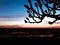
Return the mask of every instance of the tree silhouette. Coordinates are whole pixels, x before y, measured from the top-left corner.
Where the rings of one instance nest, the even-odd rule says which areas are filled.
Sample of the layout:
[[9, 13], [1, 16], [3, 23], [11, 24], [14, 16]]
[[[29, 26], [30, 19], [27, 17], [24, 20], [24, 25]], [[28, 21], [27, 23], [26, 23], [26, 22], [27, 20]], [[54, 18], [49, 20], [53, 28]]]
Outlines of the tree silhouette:
[[[34, 3], [33, 1], [34, 5], [32, 4], [32, 0], [28, 0], [29, 5], [25, 4], [24, 5], [27, 10], [28, 16], [28, 18], [27, 16], [25, 21], [24, 19], [25, 23], [39, 23], [43, 21], [41, 20], [43, 20], [45, 16], [55, 18], [57, 19], [52, 22], [48, 22], [49, 24], [53, 24], [55, 21], [60, 20], [60, 16], [59, 18], [60, 15], [56, 15], [56, 10], [59, 10], [60, 12], [60, 1], [58, 0], [35, 0], [35, 1]], [[31, 22], [29, 18], [32, 18], [34, 22]], [[34, 18], [37, 18], [41, 21], [38, 21]], [[35, 6], [37, 8], [35, 9], [34, 9]], [[44, 9], [44, 7], [45, 7], [45, 8]], [[33, 6], [34, 6], [34, 7], [33, 7]]]

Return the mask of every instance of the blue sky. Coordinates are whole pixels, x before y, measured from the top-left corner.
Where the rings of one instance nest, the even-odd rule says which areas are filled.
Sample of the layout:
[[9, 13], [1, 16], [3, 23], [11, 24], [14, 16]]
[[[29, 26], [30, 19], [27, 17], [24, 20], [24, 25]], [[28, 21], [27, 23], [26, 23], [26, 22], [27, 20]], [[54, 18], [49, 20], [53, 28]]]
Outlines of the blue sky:
[[[28, 4], [28, 1], [26, 0], [0, 0], [0, 16], [6, 16], [10, 17], [19, 16], [26, 16], [27, 15], [26, 8], [25, 9], [24, 4]], [[57, 13], [59, 13], [58, 10]], [[34, 0], [31, 1], [33, 2]], [[45, 9], [45, 8], [44, 7], [44, 9]]]
[[[24, 4], [28, 4], [27, 0], [0, 0], [0, 25], [3, 24], [13, 24], [13, 23], [17, 24], [24, 23], [24, 19], [26, 18], [28, 14], [27, 15], [26, 8], [25, 9]], [[57, 13], [60, 13], [60, 12], [57, 11]], [[12, 18], [9, 18], [10, 16]], [[33, 2], [34, 0], [31, 1]], [[34, 9], [36, 8], [35, 6]], [[7, 16], [8, 18], [6, 18]], [[44, 8], [45, 10], [45, 7]], [[2, 17], [2, 18], [1, 19], [1, 17]], [[14, 17], [14, 18], [13, 19], [13, 17]], [[46, 19], [45, 18], [45, 20], [46, 20]]]
[[26, 8], [25, 10], [24, 4], [25, 4], [29, 3], [25, 1], [27, 0], [0, 0], [0, 25], [7, 25], [5, 24], [10, 25], [11, 23], [11, 25], [15, 24], [19, 24], [24, 23], [24, 19], [27, 15]]
[[26, 14], [26, 9], [24, 8], [24, 4], [28, 3], [24, 0], [0, 0], [0, 16], [10, 16], [8, 17], [17, 16], [25, 16]]

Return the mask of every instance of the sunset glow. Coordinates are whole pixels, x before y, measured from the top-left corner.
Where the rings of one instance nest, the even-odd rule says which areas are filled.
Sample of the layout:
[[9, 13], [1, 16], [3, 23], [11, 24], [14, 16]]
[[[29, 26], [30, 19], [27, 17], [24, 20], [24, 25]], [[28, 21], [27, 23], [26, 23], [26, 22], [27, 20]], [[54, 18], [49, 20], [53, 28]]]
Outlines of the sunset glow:
[[[28, 4], [29, 3], [25, 0], [1, 0], [0, 3], [0, 28], [60, 28], [60, 21], [59, 20], [57, 21], [53, 24], [52, 25], [48, 24], [49, 21], [53, 22], [53, 20], [56, 20], [54, 18], [46, 17], [44, 19], [41, 23], [37, 24], [36, 22], [35, 24], [31, 23], [33, 24], [27, 23], [24, 22], [25, 18], [29, 15], [28, 14], [26, 11], [26, 7], [25, 9], [24, 4]], [[38, 21], [40, 21], [40, 19], [34, 18]], [[57, 15], [58, 13], [59, 15], [60, 11], [57, 11]], [[34, 20], [30, 18], [31, 21], [35, 21]], [[36, 2], [33, 0], [32, 0], [32, 2]], [[45, 10], [45, 7], [44, 8]], [[35, 9], [35, 8], [34, 7], [34, 9]], [[40, 11], [40, 13], [41, 13], [41, 12]]]
[[[5, 28], [60, 28], [60, 22], [58, 21], [57, 22], [51, 25], [50, 24], [48, 24], [48, 21], [52, 21], [56, 19], [48, 18], [46, 17], [44, 18], [43, 22], [38, 24], [37, 23], [34, 23], [34, 24], [33, 23], [31, 24], [30, 23], [26, 23], [24, 22], [24, 17], [21, 18], [0, 18], [1, 20], [0, 20], [0, 28], [4, 28], [5, 27]], [[23, 19], [22, 18], [23, 18]], [[3, 19], [3, 20], [2, 20]], [[4, 19], [5, 19], [5, 20]], [[11, 20], [12, 19], [12, 20]], [[22, 19], [22, 20], [21, 20]]]

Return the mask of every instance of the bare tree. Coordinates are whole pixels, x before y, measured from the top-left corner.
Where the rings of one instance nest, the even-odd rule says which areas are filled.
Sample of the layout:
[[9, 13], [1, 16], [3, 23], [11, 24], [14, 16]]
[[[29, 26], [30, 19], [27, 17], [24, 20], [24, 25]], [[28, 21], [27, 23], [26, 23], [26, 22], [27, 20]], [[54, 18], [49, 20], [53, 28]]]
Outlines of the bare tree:
[[[34, 0], [35, 2], [33, 2], [34, 3], [34, 5], [32, 4], [32, 0], [28, 0], [29, 5], [27, 5], [25, 4], [24, 6], [25, 6], [26, 9], [27, 9], [28, 17], [26, 17], [26, 20], [24, 20], [25, 21], [25, 23], [39, 23], [42, 22], [42, 21], [46, 15], [48, 17], [56, 18], [56, 20], [54, 20], [53, 22], [48, 22], [49, 24], [53, 24], [56, 20], [60, 20], [59, 18], [60, 18], [60, 17], [58, 17], [58, 15], [55, 15], [56, 14], [56, 10], [59, 10], [60, 11], [60, 1], [59, 0]], [[34, 22], [32, 22], [29, 20], [29, 18], [32, 18], [34, 20]], [[35, 18], [38, 18], [40, 21], [38, 21]], [[33, 8], [36, 7], [36, 9]], [[33, 7], [33, 6], [35, 6]], [[45, 8], [47, 8], [45, 9]], [[37, 15], [37, 16], [36, 15]], [[28, 21], [27, 20], [28, 20]]]

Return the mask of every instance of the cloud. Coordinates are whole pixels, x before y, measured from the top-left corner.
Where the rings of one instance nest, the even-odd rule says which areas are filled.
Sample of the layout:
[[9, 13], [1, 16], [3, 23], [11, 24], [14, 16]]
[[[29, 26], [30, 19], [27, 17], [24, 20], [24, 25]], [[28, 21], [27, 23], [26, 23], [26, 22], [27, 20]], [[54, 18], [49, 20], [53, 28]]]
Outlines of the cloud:
[[24, 17], [17, 17], [19, 18], [13, 17], [15, 18], [0, 18], [0, 25], [17, 25], [25, 23], [24, 22]]
[[[3, 18], [0, 18], [0, 25], [21, 25], [21, 24], [28, 24], [24, 22], [25, 17], [9, 17], [9, 18], [7, 18], [6, 17], [5, 18], [3, 17]], [[41, 27], [43, 24], [46, 24], [47, 25], [47, 24], [50, 25], [48, 24], [48, 21], [51, 21], [52, 22], [53, 20], [56, 20], [51, 18], [48, 18], [46, 17], [44, 18], [44, 20], [42, 21], [42, 23], [39, 23], [38, 25], [41, 24]], [[60, 21], [58, 20], [58, 21], [57, 20], [55, 24], [60, 24]], [[30, 20], [34, 21], [31, 18]], [[40, 20], [38, 20], [39, 22]], [[35, 25], [34, 23], [33, 25]], [[31, 24], [29, 23], [29, 24]], [[59, 23], [58, 22], [59, 22]]]

